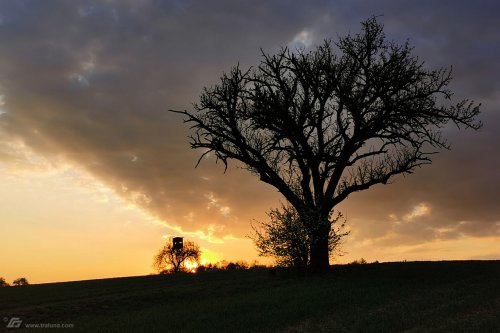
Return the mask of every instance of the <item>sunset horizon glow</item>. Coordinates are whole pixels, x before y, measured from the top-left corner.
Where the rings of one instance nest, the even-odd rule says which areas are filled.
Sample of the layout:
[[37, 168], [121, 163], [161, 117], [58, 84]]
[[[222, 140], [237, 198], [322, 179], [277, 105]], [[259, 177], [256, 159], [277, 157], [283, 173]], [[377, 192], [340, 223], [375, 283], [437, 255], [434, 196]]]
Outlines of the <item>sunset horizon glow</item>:
[[171, 236], [181, 236], [199, 245], [202, 253], [200, 264], [243, 261], [271, 264], [273, 259], [260, 257], [250, 237], [252, 222], [268, 219], [266, 213], [286, 201], [277, 191], [231, 160], [227, 169], [211, 155], [204, 156], [199, 166], [194, 168], [202, 152], [189, 149], [189, 129], [180, 116], [166, 110], [190, 110], [204, 88], [215, 84], [222, 73], [239, 63], [242, 68], [258, 65], [262, 51], [273, 53], [281, 47], [310, 49], [327, 38], [360, 32], [360, 21], [379, 14], [388, 39], [403, 43], [408, 39], [416, 54], [430, 68], [453, 67], [452, 89], [457, 100], [468, 98], [482, 104], [480, 118], [485, 126], [479, 131], [460, 131], [451, 125], [442, 130], [452, 147], [434, 156], [432, 164], [416, 170], [413, 175], [397, 177], [391, 185], [378, 185], [350, 196], [336, 208], [345, 215], [350, 233], [341, 247], [342, 256], [333, 257], [332, 264], [347, 263], [363, 258], [368, 262], [447, 260], [500, 260], [500, 82], [498, 4], [485, 1], [474, 3], [459, 0], [452, 5], [427, 1], [409, 4], [386, 0], [375, 3], [367, 1], [322, 1], [255, 4], [218, 0], [210, 4], [202, 1], [108, 1], [100, 3], [15, 1], [0, 3], [0, 277], [9, 282], [24, 276], [31, 284], [156, 274], [152, 258]]

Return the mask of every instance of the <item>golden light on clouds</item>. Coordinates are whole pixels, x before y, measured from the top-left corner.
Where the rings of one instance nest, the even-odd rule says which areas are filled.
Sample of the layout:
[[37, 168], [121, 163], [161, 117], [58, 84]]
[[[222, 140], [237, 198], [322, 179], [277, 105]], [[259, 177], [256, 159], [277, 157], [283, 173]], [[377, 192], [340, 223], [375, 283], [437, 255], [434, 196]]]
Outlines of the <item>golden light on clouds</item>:
[[0, 117], [7, 112], [6, 111], [4, 108], [5, 103], [4, 99], [4, 95], [0, 95]]
[[[297, 2], [284, 8], [278, 1], [258, 5], [218, 0], [214, 3], [190, 2], [181, 10], [167, 2], [148, 1], [132, 2], [109, 1], [93, 4], [45, 2], [39, 6], [25, 6], [19, 1], [1, 1], [0, 70], [0, 276], [10, 281], [23, 275], [33, 283], [77, 279], [150, 274], [152, 257], [165, 241], [162, 235], [180, 235], [201, 245], [205, 262], [260, 259], [250, 239], [250, 221], [266, 219], [266, 211], [280, 205], [281, 195], [233, 162], [226, 171], [211, 155], [194, 168], [201, 152], [189, 150], [188, 129], [180, 118], [164, 110], [190, 108], [204, 86], [211, 86], [222, 73], [238, 62], [244, 67], [258, 64], [261, 49], [272, 52], [282, 46], [308, 47], [319, 41], [359, 29], [359, 22], [376, 13], [387, 13], [381, 18], [389, 37], [402, 41], [409, 37], [417, 52], [434, 67], [455, 65], [457, 94], [484, 102], [483, 127], [479, 133], [457, 132], [454, 128], [444, 129], [453, 149], [436, 155], [433, 164], [388, 185], [353, 194], [339, 207], [352, 231], [343, 248], [345, 256], [335, 259], [344, 263], [362, 257], [370, 260], [500, 259], [500, 172], [500, 141], [499, 50], [490, 48], [499, 40], [500, 24], [495, 11], [466, 3], [451, 11], [448, 5], [416, 3], [400, 5], [360, 1], [345, 6], [338, 4]], [[418, 17], [428, 18], [424, 30]], [[195, 22], [204, 21], [202, 30]]]
[[414, 207], [411, 213], [407, 214], [404, 216], [404, 220], [410, 221], [416, 218], [430, 214], [430, 210], [429, 206], [425, 203], [420, 203]]

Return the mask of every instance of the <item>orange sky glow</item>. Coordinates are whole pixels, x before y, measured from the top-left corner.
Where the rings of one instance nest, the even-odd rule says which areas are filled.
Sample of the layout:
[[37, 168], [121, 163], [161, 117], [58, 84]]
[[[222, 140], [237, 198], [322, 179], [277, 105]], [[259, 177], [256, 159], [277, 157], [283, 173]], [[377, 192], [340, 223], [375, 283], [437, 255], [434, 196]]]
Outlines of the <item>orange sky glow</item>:
[[[123, 200], [104, 185], [84, 174], [69, 168], [62, 170], [28, 170], [21, 172], [3, 169], [0, 175], [0, 201], [3, 207], [0, 216], [1, 221], [16, 221], [2, 226], [0, 261], [2, 265], [2, 276], [8, 281], [23, 276], [28, 278], [31, 283], [39, 283], [149, 274], [155, 272], [152, 266], [152, 258], [169, 236], [181, 234], [137, 207]], [[368, 240], [360, 243], [350, 239], [344, 245], [345, 254], [335, 262], [346, 263], [362, 257], [369, 261], [426, 260], [457, 260], [479, 257], [500, 246], [500, 237], [464, 237], [458, 240], [438, 240], [411, 245], [400, 245], [388, 249]], [[223, 240], [211, 240], [193, 233], [185, 236], [200, 245], [202, 251], [201, 264], [214, 263], [224, 260], [229, 261], [245, 260], [249, 263], [257, 260], [264, 265], [272, 262], [268, 259], [259, 257], [251, 241], [245, 237], [233, 237]], [[406, 220], [429, 212], [423, 203], [405, 216]], [[393, 235], [388, 234], [384, 236], [388, 242]], [[356, 237], [355, 231], [351, 238]]]
[[334, 257], [332, 263], [346, 263], [362, 258], [368, 261], [500, 259], [500, 81], [498, 4], [492, 1], [479, 5], [472, 2], [456, 2], [452, 8], [444, 2], [356, 1], [261, 2], [209, 1], [106, 1], [102, 2], [52, 1], [41, 2], [9, 1], [0, 2], [0, 276], [10, 283], [18, 277], [26, 277], [30, 283], [38, 283], [154, 274], [153, 257], [170, 236], [182, 236], [200, 245], [203, 262], [236, 261], [271, 263], [270, 259], [259, 257], [249, 236], [252, 221], [263, 221], [268, 210], [279, 207], [284, 198], [277, 191], [231, 161], [227, 169], [211, 155], [205, 156], [198, 167], [194, 168], [201, 152], [189, 149], [189, 129], [179, 116], [165, 110], [191, 110], [203, 88], [215, 84], [222, 73], [238, 63], [244, 68], [260, 63], [262, 49], [272, 54], [284, 45], [292, 49], [313, 47], [328, 38], [360, 31], [360, 22], [378, 13], [388, 38], [402, 44], [409, 38], [415, 54], [431, 68], [454, 66], [452, 88], [458, 99], [469, 98], [482, 104], [480, 117], [484, 125], [479, 132], [461, 131], [451, 126], [442, 129], [452, 148], [433, 156], [433, 163], [406, 177], [396, 177], [394, 183], [351, 195], [336, 208], [345, 215], [350, 233], [342, 246], [343, 256]]

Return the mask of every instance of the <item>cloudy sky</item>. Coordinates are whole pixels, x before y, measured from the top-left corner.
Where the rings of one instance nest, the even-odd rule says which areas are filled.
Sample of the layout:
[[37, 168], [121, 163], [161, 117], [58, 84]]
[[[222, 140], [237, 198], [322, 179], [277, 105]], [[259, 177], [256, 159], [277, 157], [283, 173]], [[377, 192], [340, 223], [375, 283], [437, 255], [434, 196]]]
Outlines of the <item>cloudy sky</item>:
[[310, 48], [326, 39], [360, 31], [360, 21], [379, 14], [388, 38], [402, 43], [409, 38], [415, 53], [431, 68], [453, 65], [454, 80], [451, 86], [458, 99], [469, 98], [482, 103], [483, 128], [478, 132], [448, 128], [444, 131], [453, 149], [435, 156], [434, 163], [409, 176], [397, 178], [394, 183], [352, 195], [340, 207], [352, 231], [340, 263], [363, 257], [369, 261], [463, 259], [500, 259], [500, 35], [499, 6], [496, 1], [233, 1], [153, 1], [24, 1], [0, 1], [0, 275], [9, 281], [25, 275], [32, 283], [152, 273], [151, 258], [168, 235], [183, 235], [201, 244], [205, 260], [255, 260], [258, 255], [247, 237], [251, 221], [264, 219], [266, 211], [279, 205], [281, 198], [278, 192], [232, 163], [225, 174], [223, 166], [208, 157], [195, 169], [199, 152], [190, 150], [187, 137], [189, 130], [170, 109], [190, 109], [204, 87], [216, 83], [221, 74], [239, 62], [243, 68], [260, 63], [260, 49], [271, 53], [283, 46]]

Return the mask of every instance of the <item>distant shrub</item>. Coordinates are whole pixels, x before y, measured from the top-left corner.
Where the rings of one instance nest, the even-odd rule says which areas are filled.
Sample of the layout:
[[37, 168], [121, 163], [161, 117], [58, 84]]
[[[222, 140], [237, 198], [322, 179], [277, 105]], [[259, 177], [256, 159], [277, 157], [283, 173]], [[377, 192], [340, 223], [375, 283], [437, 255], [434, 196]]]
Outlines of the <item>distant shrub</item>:
[[243, 261], [239, 261], [235, 262], [229, 262], [225, 267], [225, 269], [229, 270], [240, 269], [246, 269], [250, 266], [245, 262]]
[[349, 263], [350, 264], [367, 264], [367, 261], [363, 258], [359, 258], [361, 259], [355, 260]]
[[267, 268], [267, 266], [263, 264], [259, 263], [259, 261], [255, 260], [250, 264], [249, 268], [251, 269], [256, 268]]
[[240, 268], [244, 269], [248, 269], [250, 266], [246, 261], [240, 260], [236, 262], [237, 266], [238, 264]]
[[13, 281], [13, 285], [16, 286], [20, 286], [29, 285], [29, 283], [27, 279], [23, 277], [19, 278]]
[[9, 285], [2, 276], [1, 278], [0, 276], [0, 287], [5, 287], [9, 286]]
[[197, 267], [196, 270], [198, 273], [202, 273], [208, 271], [208, 267], [204, 265], [201, 265]]
[[197, 272], [199, 273], [211, 271], [218, 270], [217, 265], [215, 264], [209, 263], [207, 264], [198, 266], [196, 269]]

